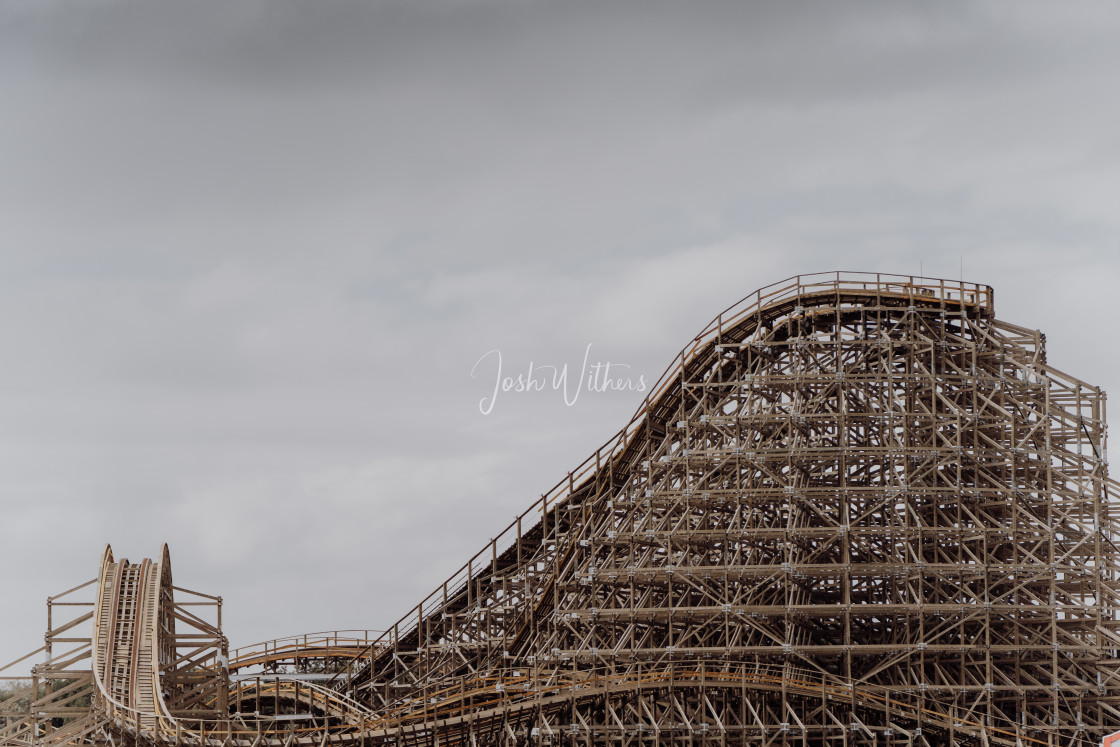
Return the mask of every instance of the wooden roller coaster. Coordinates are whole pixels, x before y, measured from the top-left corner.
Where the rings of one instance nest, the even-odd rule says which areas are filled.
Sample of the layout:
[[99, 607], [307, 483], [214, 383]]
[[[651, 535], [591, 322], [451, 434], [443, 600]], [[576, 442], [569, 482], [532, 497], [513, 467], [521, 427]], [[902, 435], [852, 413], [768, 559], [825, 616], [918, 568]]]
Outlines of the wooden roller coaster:
[[157, 560], [132, 564], [105, 551], [97, 579], [48, 600], [47, 645], [0, 672], [41, 657], [24, 688], [0, 703], [0, 745], [128, 744], [272, 747], [303, 745], [784, 745], [789, 746], [1096, 745], [1120, 727], [1120, 564], [1116, 520], [1117, 483], [1107, 477], [1104, 392], [1048, 365], [1043, 334], [994, 319], [992, 289], [969, 283], [883, 275], [832, 273], [799, 277], [762, 289], [722, 313], [681, 351], [629, 424], [388, 630], [299, 635], [230, 652], [221, 631], [221, 599], [173, 586], [166, 546]]

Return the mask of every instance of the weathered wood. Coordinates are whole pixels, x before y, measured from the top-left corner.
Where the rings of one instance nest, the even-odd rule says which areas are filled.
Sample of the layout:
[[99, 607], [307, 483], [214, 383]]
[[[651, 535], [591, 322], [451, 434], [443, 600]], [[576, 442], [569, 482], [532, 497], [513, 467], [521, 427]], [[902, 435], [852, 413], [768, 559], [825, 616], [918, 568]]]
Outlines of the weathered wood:
[[[92, 660], [93, 723], [77, 719], [57, 731], [74, 743], [123, 742], [229, 745], [635, 745], [1050, 745], [1098, 741], [1120, 725], [1120, 555], [1115, 508], [1120, 486], [1108, 478], [1104, 393], [1048, 365], [1043, 334], [995, 320], [990, 287], [952, 281], [838, 273], [798, 277], [758, 291], [722, 313], [681, 351], [629, 424], [383, 634], [312, 634], [248, 647], [230, 658], [221, 634], [220, 599], [172, 587], [166, 549], [157, 563], [102, 560], [89, 654], [71, 653], [58, 661]], [[69, 719], [82, 684], [36, 698]], [[0, 744], [32, 744], [25, 721], [12, 718], [0, 729]], [[336, 673], [328, 685], [285, 677], [284, 669]]]

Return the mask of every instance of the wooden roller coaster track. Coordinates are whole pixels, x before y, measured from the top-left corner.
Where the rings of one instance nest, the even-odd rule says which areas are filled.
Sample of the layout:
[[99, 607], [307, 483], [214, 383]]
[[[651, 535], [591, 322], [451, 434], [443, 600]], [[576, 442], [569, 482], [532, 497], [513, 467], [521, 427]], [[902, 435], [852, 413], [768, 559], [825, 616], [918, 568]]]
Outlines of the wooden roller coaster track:
[[[834, 273], [799, 277], [760, 290], [722, 313], [684, 348], [627, 425], [387, 631], [308, 634], [229, 651], [221, 632], [220, 599], [173, 586], [166, 547], [157, 561], [116, 561], [107, 549], [97, 579], [49, 601], [46, 657], [23, 693], [0, 703], [0, 745], [133, 743], [254, 747], [334, 744], [461, 745], [1096, 745], [1120, 726], [1120, 552], [1115, 545], [1117, 484], [1107, 474], [1104, 392], [1048, 365], [1043, 334], [995, 319], [991, 288], [968, 283], [897, 276]], [[60, 624], [50, 610], [70, 604], [78, 613]]]

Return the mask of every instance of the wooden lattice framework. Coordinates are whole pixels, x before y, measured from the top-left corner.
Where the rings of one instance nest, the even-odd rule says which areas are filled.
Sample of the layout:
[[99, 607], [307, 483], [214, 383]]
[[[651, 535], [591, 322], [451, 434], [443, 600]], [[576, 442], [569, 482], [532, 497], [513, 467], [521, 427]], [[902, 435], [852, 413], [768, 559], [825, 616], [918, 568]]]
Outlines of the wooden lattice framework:
[[539, 694], [519, 707], [499, 705], [500, 721], [463, 717], [463, 724], [491, 724], [489, 739], [511, 742], [536, 733], [582, 742], [626, 744], [703, 741], [760, 744], [1095, 744], [1118, 724], [1116, 486], [1106, 475], [1104, 393], [1049, 366], [1042, 334], [994, 319], [991, 288], [963, 283], [837, 274], [794, 279], [762, 291], [715, 320], [685, 351], [629, 427], [540, 505], [540, 521], [525, 531], [521, 522], [388, 633], [386, 652], [348, 685], [393, 725], [415, 723], [422, 742], [453, 709], [471, 714], [477, 694], [445, 703], [448, 691], [478, 692], [494, 681]]
[[[996, 320], [990, 287], [953, 281], [835, 273], [798, 277], [759, 291], [720, 315], [684, 349], [625, 428], [383, 635], [361, 640], [337, 635], [265, 645], [245, 662], [334, 662], [313, 684], [280, 677], [230, 685], [224, 651], [191, 661], [167, 648], [152, 684], [167, 699], [189, 682], [205, 681], [213, 695], [155, 714], [137, 713], [69, 741], [119, 739], [173, 744], [286, 745], [654, 745], [1095, 745], [1120, 727], [1120, 559], [1116, 521], [1117, 484], [1107, 477], [1104, 392], [1048, 366], [1043, 334]], [[9, 717], [4, 744], [35, 744], [26, 727]]]

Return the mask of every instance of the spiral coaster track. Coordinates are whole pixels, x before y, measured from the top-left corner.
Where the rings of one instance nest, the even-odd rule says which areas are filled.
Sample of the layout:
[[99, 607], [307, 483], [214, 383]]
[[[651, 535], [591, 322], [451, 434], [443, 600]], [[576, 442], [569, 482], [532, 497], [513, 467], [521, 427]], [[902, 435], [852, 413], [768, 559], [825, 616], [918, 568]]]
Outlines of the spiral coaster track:
[[326, 632], [261, 644], [230, 655], [220, 629], [220, 599], [173, 587], [166, 547], [157, 562], [116, 561], [107, 549], [97, 580], [50, 599], [46, 654], [25, 691], [0, 703], [0, 744], [363, 745], [947, 745], [1095, 745], [1120, 726], [1116, 483], [1107, 477], [1104, 392], [1048, 366], [1043, 334], [994, 319], [992, 289], [970, 283], [880, 275], [834, 273], [799, 277], [760, 290], [723, 313], [686, 346], [627, 426], [383, 634]]

